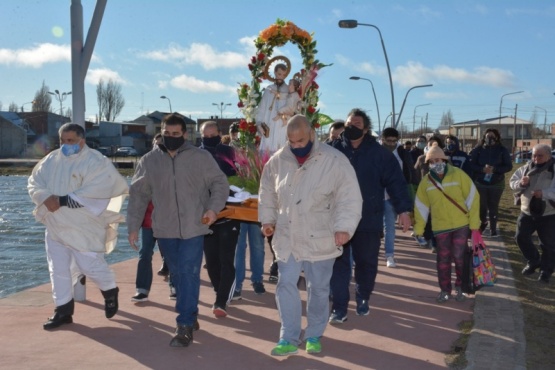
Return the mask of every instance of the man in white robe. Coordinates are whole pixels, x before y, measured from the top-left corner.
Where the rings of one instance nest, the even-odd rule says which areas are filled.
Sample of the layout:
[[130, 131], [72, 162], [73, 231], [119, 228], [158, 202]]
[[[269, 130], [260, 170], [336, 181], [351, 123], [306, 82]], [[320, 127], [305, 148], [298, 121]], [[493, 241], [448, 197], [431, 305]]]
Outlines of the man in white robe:
[[118, 213], [123, 202], [124, 195], [128, 193], [127, 181], [120, 175], [111, 162], [99, 152], [88, 147], [85, 141], [85, 131], [79, 124], [66, 123], [59, 130], [61, 148], [53, 151], [41, 160], [35, 167], [28, 181], [28, 189], [30, 196], [36, 207], [33, 213], [36, 220], [46, 226], [45, 239], [46, 251], [52, 286], [53, 297], [56, 307], [54, 315], [42, 326], [46, 331], [73, 322], [72, 317], [74, 309], [72, 269], [72, 264], [99, 287], [105, 299], [105, 316], [110, 319], [118, 312], [118, 290], [114, 274], [104, 259], [104, 253], [111, 252], [117, 241], [117, 224], [124, 221], [124, 217]]
[[[283, 82], [287, 76], [287, 66], [281, 63], [276, 65], [274, 69], [275, 79], [275, 83], [269, 86], [265, 89], [258, 107], [258, 110], [255, 118], [258, 129], [261, 134], [260, 150], [272, 153], [285, 146], [287, 139], [286, 121], [279, 119], [280, 115], [279, 111], [286, 106], [289, 93], [289, 87]], [[263, 126], [269, 127], [269, 132], [268, 137], [265, 136]]]

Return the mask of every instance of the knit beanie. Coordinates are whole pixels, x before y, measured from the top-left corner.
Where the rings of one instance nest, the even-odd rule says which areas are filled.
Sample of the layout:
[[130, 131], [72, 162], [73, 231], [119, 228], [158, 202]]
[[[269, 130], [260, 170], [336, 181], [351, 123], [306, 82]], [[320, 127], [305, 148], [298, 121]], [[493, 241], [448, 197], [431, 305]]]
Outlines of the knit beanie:
[[434, 142], [431, 148], [427, 151], [425, 159], [426, 164], [430, 159], [437, 158], [442, 159], [447, 161], [448, 159], [443, 150], [439, 147], [437, 142]]

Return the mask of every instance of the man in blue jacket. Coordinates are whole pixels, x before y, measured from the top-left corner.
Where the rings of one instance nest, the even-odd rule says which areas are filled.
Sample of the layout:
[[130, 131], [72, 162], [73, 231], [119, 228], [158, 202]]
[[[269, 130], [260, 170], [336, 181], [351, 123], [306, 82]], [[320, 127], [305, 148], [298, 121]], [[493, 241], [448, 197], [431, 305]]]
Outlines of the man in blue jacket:
[[347, 311], [349, 300], [349, 287], [351, 276], [350, 254], [351, 248], [355, 265], [356, 297], [356, 312], [358, 316], [369, 315], [369, 299], [374, 287], [377, 273], [381, 234], [383, 229], [384, 191], [388, 193], [395, 212], [399, 215], [399, 224], [405, 233], [411, 227], [411, 221], [409, 213], [412, 209], [412, 203], [402, 171], [396, 158], [390, 151], [379, 144], [369, 133], [371, 132], [370, 119], [364, 111], [354, 108], [348, 115], [345, 125], [345, 130], [339, 139], [333, 142], [332, 146], [344, 153], [349, 159], [356, 172], [363, 199], [362, 218], [349, 244], [345, 245], [343, 255], [336, 260], [331, 281], [331, 291], [333, 299], [332, 310], [329, 320], [330, 324], [340, 324], [347, 320]]

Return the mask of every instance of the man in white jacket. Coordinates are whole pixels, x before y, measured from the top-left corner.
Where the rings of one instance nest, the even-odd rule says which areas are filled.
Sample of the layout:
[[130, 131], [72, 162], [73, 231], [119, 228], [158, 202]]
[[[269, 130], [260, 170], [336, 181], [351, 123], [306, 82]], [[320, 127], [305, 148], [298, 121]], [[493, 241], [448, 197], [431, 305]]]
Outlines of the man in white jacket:
[[344, 155], [335, 149], [316, 140], [314, 130], [304, 115], [296, 115], [289, 120], [287, 126], [288, 144], [272, 156], [264, 168], [261, 180], [259, 199], [259, 218], [265, 236], [274, 235], [272, 246], [278, 259], [279, 277], [276, 289], [276, 300], [281, 321], [280, 340], [270, 354], [277, 356], [284, 356], [297, 353], [301, 338], [301, 301], [297, 285], [298, 278], [303, 270], [307, 281], [307, 326], [304, 337], [307, 353], [319, 353], [321, 349], [320, 339], [326, 327], [329, 308], [330, 280], [335, 259], [342, 254], [342, 247], [353, 235], [361, 217], [362, 197], [354, 169]]
[[80, 125], [68, 123], [59, 128], [60, 149], [55, 150], [41, 160], [35, 167], [28, 181], [28, 189], [30, 196], [36, 207], [33, 212], [36, 220], [46, 226], [45, 238], [46, 252], [52, 286], [53, 299], [56, 305], [55, 314], [42, 326], [47, 331], [72, 322], [74, 303], [72, 287], [72, 272], [79, 270], [99, 287], [105, 300], [105, 316], [111, 319], [118, 311], [118, 290], [114, 274], [104, 259], [104, 253], [112, 252], [117, 240], [117, 224], [124, 221], [124, 217], [119, 214], [124, 195], [128, 193], [127, 181], [120, 175], [111, 162], [99, 152], [88, 147], [85, 142], [85, 131]]

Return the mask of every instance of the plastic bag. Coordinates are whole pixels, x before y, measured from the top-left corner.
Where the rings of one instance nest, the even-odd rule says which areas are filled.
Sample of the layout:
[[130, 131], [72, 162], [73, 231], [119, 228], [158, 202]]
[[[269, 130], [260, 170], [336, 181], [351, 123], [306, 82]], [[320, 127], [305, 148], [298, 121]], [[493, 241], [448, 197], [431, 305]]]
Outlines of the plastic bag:
[[474, 284], [477, 286], [493, 286], [497, 280], [497, 276], [494, 264], [493, 264], [490, 253], [485, 244], [481, 235], [472, 234], [472, 242], [473, 246], [472, 250], [473, 254], [473, 260], [472, 264], [473, 266]]

